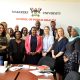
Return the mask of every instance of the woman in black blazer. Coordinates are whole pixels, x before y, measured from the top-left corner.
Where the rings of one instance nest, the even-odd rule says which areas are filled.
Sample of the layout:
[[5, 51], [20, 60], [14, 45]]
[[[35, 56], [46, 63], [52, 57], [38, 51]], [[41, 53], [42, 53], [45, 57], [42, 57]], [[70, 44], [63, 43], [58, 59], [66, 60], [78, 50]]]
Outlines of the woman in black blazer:
[[22, 64], [24, 59], [25, 49], [25, 45], [24, 47], [25, 43], [24, 40], [21, 39], [22, 35], [20, 31], [16, 31], [15, 34], [15, 39], [12, 39], [9, 44], [9, 48], [10, 58], [11, 63], [16, 64]]

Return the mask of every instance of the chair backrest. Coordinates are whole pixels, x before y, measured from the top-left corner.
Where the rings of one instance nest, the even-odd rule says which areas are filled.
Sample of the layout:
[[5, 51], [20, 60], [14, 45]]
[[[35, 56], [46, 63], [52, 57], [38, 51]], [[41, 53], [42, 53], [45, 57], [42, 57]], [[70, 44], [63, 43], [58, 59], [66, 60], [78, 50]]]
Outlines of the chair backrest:
[[74, 71], [72, 71], [68, 73], [64, 80], [80, 80], [80, 74]]
[[41, 65], [45, 65], [49, 66], [52, 70], [54, 70], [54, 66], [55, 60], [53, 58], [46, 56], [47, 57], [43, 57], [39, 60], [38, 65], [40, 66]]

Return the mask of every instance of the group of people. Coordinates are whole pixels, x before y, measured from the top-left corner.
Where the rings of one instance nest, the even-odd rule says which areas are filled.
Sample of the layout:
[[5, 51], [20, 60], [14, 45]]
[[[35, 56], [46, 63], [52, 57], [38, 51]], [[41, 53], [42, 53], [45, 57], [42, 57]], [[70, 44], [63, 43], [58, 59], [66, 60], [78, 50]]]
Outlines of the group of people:
[[[39, 61], [41, 61], [41, 59], [47, 62], [46, 65], [49, 64], [51, 64], [50, 68], [53, 65], [53, 66], [56, 72], [56, 79], [58, 80], [62, 80], [64, 75], [65, 77], [70, 71], [74, 71], [78, 72], [80, 61], [80, 31], [78, 27], [75, 27], [75, 28], [71, 26], [68, 27], [69, 38], [66, 37], [64, 33], [64, 29], [62, 27], [58, 28], [56, 28], [56, 23], [57, 22], [53, 21], [50, 22], [51, 28], [49, 26], [45, 26], [44, 29], [42, 29], [40, 28], [41, 24], [40, 21], [36, 21], [35, 24], [36, 25], [32, 27], [30, 31], [25, 27], [24, 26], [20, 32], [19, 30], [19, 26], [17, 25], [15, 26], [15, 30], [14, 30], [11, 28], [7, 28], [7, 23], [5, 22], [1, 22], [0, 25], [0, 63], [2, 66], [4, 62], [6, 59], [9, 63], [14, 64], [29, 64], [38, 65]], [[54, 64], [51, 62], [54, 61]], [[42, 63], [45, 64], [45, 63], [46, 62]]]

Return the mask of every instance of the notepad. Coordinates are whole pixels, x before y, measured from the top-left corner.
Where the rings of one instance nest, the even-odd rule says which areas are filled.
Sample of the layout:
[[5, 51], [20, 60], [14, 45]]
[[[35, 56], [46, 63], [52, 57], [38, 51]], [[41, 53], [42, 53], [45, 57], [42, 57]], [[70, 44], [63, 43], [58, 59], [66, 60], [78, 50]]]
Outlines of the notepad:
[[36, 69], [38, 67], [34, 66], [29, 66], [29, 69]]
[[31, 72], [31, 73], [37, 76], [39, 76], [43, 75], [47, 77], [54, 74], [50, 73], [40, 73], [40, 70], [33, 70], [29, 72]]
[[29, 69], [29, 65], [23, 65], [23, 69]]
[[43, 73], [39, 73], [39, 70], [34, 70], [30, 71], [31, 73], [37, 76], [43, 75]]

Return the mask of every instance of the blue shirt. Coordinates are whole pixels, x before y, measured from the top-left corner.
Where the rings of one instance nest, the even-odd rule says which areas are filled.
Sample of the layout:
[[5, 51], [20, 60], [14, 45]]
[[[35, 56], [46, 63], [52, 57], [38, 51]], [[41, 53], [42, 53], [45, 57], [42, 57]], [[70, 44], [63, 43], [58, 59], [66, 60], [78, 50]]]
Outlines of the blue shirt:
[[43, 51], [48, 52], [46, 51], [50, 48], [49, 47], [53, 45], [54, 41], [54, 37], [50, 35], [46, 36], [44, 36], [43, 39]]

